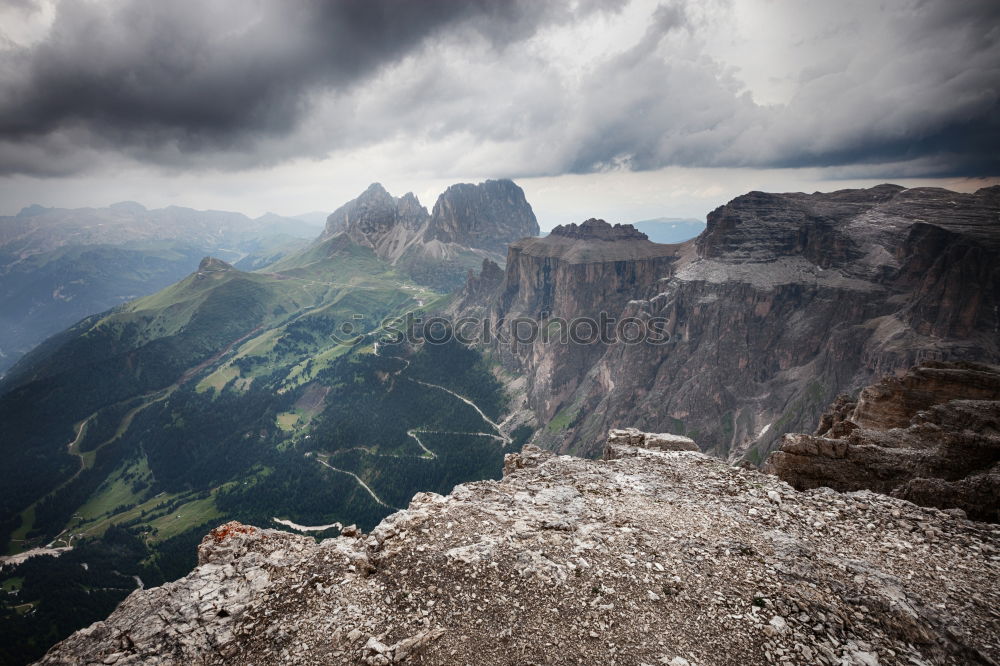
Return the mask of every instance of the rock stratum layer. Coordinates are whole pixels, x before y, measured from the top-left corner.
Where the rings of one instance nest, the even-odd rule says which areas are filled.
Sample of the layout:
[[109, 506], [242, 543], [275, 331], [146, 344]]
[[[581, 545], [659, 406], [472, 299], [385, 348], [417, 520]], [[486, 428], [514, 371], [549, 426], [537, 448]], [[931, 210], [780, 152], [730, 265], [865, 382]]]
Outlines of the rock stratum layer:
[[668, 438], [629, 431], [613, 433], [607, 462], [552, 455], [533, 447], [507, 457], [504, 479], [460, 485], [448, 496], [421, 494], [365, 536], [348, 527], [343, 536], [318, 543], [308, 537], [232, 523], [213, 530], [199, 547], [199, 566], [187, 577], [161, 587], [133, 592], [109, 618], [71, 636], [47, 653], [43, 664], [337, 664], [597, 664], [746, 665], [774, 663], [859, 665], [995, 664], [1000, 658], [1000, 529], [867, 491], [843, 495], [829, 490], [798, 492], [776, 477], [731, 466], [697, 452], [653, 450], [628, 445], [672, 441]]
[[921, 505], [961, 509], [976, 520], [1000, 521], [1000, 368], [968, 363], [927, 363], [914, 368], [901, 377], [888, 377], [861, 391], [856, 401], [841, 395], [821, 419], [815, 434], [786, 434], [779, 449], [771, 454], [764, 468], [800, 489], [825, 486], [841, 491], [869, 489], [907, 499]]
[[868, 189], [808, 194], [747, 193], [712, 212], [700, 237], [679, 245], [658, 245], [598, 221], [569, 226], [546, 237], [521, 241], [510, 247], [505, 277], [486, 307], [481, 295], [456, 302], [489, 314], [495, 323], [523, 315], [544, 323], [549, 316], [634, 318], [663, 321], [671, 340], [668, 344], [571, 345], [540, 342], [498, 350], [510, 369], [526, 375], [527, 404], [542, 429], [533, 442], [554, 450], [597, 456], [603, 432], [625, 425], [692, 436], [707, 452], [760, 464], [785, 433], [810, 431], [825, 408], [839, 393], [856, 392], [879, 376], [900, 373], [922, 360], [964, 360], [1000, 364], [1000, 186], [965, 195], [941, 189], [884, 185]]

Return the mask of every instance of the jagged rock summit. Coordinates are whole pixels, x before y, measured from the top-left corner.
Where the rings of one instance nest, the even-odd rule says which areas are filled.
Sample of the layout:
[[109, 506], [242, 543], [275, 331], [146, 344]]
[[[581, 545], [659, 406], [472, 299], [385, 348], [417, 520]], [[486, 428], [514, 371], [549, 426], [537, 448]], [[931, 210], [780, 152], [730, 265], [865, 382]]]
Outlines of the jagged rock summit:
[[373, 183], [358, 197], [339, 208], [328, 216], [324, 239], [342, 231], [356, 243], [373, 249], [378, 256], [393, 262], [398, 260], [419, 235], [428, 222], [430, 216], [412, 192], [397, 198], [388, 193], [380, 183]]
[[823, 416], [814, 435], [785, 434], [779, 449], [772, 453], [763, 469], [802, 489], [824, 486], [842, 491], [868, 489], [897, 496], [922, 505], [960, 509], [974, 519], [1000, 522], [1000, 368], [972, 363], [925, 362], [900, 377], [887, 377], [861, 391], [856, 400], [841, 395]]
[[488, 180], [479, 184], [455, 184], [439, 196], [430, 214], [413, 193], [394, 198], [380, 183], [373, 183], [360, 196], [337, 209], [328, 218], [325, 230], [316, 243], [322, 244], [342, 236], [357, 245], [369, 248], [380, 258], [401, 268], [419, 281], [447, 290], [460, 286], [469, 269], [486, 259], [503, 264], [508, 244], [519, 239], [539, 235], [538, 223], [522, 189], [510, 180]]
[[477, 185], [462, 183], [453, 185], [440, 195], [433, 208], [429, 225], [424, 235], [425, 242], [437, 241], [486, 250], [500, 254], [501, 258], [506, 254], [508, 245], [522, 238], [538, 236], [539, 227], [531, 207], [526, 200], [523, 190], [512, 181], [507, 179], [485, 181]]
[[[343, 231], [357, 242], [373, 248], [384, 258], [398, 260], [400, 243], [385, 246], [384, 239], [388, 233], [404, 236], [406, 241], [450, 243], [503, 254], [508, 244], [524, 237], [538, 236], [539, 230], [537, 221], [522, 189], [509, 179], [485, 181], [479, 184], [460, 183], [448, 187], [438, 198], [430, 214], [412, 192], [395, 198], [379, 183], [373, 183], [360, 195], [328, 216], [324, 238]], [[400, 234], [398, 230], [405, 230], [411, 233]]]
[[559, 225], [552, 229], [551, 235], [578, 239], [611, 241], [622, 240], [648, 240], [648, 236], [629, 224], [617, 224], [613, 226], [602, 219], [590, 218], [579, 225], [572, 223], [565, 225]]
[[199, 567], [177, 582], [132, 593], [111, 616], [56, 645], [41, 662], [45, 664], [511, 664], [544, 663], [717, 666], [786, 663], [849, 666], [996, 663], [1000, 656], [1000, 526], [973, 522], [872, 492], [796, 491], [778, 478], [728, 465], [697, 452], [645, 449], [648, 441], [687, 445], [634, 431], [613, 432], [607, 462], [558, 456], [532, 447], [506, 458], [504, 480], [463, 484], [447, 496], [420, 494], [365, 536], [352, 528], [319, 544], [306, 536], [230, 523], [210, 532], [199, 547]]

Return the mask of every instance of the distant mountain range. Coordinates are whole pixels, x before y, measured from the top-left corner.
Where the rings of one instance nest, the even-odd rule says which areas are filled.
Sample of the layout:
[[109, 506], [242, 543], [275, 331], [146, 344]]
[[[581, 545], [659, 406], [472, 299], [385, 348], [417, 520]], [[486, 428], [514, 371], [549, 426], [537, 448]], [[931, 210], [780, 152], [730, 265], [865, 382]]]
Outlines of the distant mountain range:
[[651, 242], [669, 244], [680, 243], [696, 237], [706, 228], [705, 220], [682, 218], [660, 217], [630, 223], [638, 230], [646, 234]]
[[269, 213], [253, 220], [239, 213], [172, 207], [150, 211], [136, 202], [121, 202], [105, 208], [61, 209], [30, 205], [15, 216], [0, 217], [0, 375], [43, 339], [96, 312], [164, 288], [191, 272], [206, 253], [216, 255], [242, 268], [254, 269], [300, 248], [317, 235], [322, 223], [315, 212], [295, 217], [284, 217]]

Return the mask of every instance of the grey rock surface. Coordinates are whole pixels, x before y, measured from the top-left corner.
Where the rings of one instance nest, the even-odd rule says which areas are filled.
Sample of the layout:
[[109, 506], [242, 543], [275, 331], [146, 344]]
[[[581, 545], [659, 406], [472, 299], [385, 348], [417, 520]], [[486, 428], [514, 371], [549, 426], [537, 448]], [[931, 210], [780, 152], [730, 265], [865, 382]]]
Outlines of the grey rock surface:
[[478, 248], [505, 255], [508, 245], [522, 238], [538, 236], [539, 227], [531, 207], [526, 200], [523, 190], [510, 180], [486, 180], [478, 185], [465, 183], [453, 185], [440, 195], [433, 208], [430, 223], [424, 235], [424, 240], [458, 244], [472, 248]]
[[[979, 523], [871, 492], [796, 491], [778, 478], [732, 466], [697, 452], [654, 450], [614, 442], [611, 461], [593, 461], [557, 455], [531, 447], [506, 458], [504, 479], [460, 485], [449, 495], [418, 494], [407, 509], [391, 515], [366, 536], [353, 530], [319, 543], [305, 536], [229, 523], [211, 532], [199, 548], [199, 567], [177, 582], [132, 593], [109, 618], [73, 635], [46, 654], [42, 664], [526, 664], [530, 663], [746, 665], [777, 663], [842, 665], [993, 664], [1000, 658], [1000, 526]], [[615, 442], [647, 440], [641, 433], [614, 434]]]
[[551, 235], [560, 237], [610, 241], [627, 240], [649, 240], [648, 236], [629, 224], [618, 224], [612, 225], [601, 219], [591, 218], [578, 225], [574, 223], [559, 225], [552, 229]]
[[325, 230], [317, 243], [327, 243], [339, 235], [360, 246], [369, 248], [380, 258], [398, 267], [419, 281], [446, 290], [460, 286], [469, 269], [487, 259], [502, 265], [509, 244], [519, 239], [539, 234], [538, 223], [522, 189], [510, 180], [488, 180], [479, 184], [455, 184], [439, 196], [430, 214], [412, 193], [393, 198], [380, 183], [374, 183], [357, 198], [340, 207], [329, 216]]

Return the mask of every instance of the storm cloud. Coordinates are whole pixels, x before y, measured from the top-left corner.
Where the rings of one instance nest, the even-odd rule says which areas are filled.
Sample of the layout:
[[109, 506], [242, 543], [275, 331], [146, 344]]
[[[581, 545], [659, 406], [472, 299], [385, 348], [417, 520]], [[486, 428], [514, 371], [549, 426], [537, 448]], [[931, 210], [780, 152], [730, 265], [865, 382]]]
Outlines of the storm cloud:
[[[110, 2], [61, 1], [43, 38], [23, 45], [13, 35], [0, 53], [0, 173], [54, 175], [87, 171], [105, 160], [122, 159], [186, 169], [240, 169], [305, 157], [318, 158], [391, 144], [414, 169], [524, 176], [672, 166], [759, 167], [841, 166], [867, 170], [879, 164], [887, 175], [997, 175], [1000, 165], [1000, 4], [990, 0], [898, 0], [882, 3], [754, 2], [594, 2], [351, 0], [336, 1], [122, 0]], [[753, 49], [779, 42], [801, 62], [756, 62]], [[781, 19], [737, 40], [747, 9]], [[787, 94], [778, 101], [761, 100], [760, 87], [781, 79]], [[616, 31], [623, 41], [601, 40], [601, 31]], [[25, 12], [38, 10], [25, 0], [18, 1]], [[639, 22], [620, 28], [631, 15]]]

